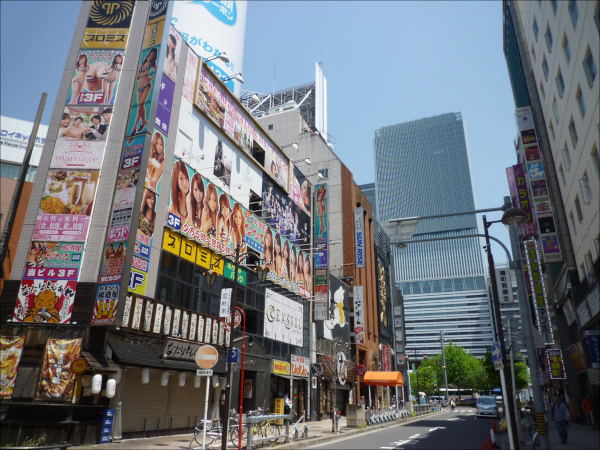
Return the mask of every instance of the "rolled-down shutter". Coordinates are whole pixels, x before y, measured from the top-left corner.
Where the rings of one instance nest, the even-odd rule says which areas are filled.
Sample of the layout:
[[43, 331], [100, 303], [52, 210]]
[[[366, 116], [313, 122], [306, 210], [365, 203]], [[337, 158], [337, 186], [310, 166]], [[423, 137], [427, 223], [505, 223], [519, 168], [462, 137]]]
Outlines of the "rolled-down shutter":
[[[171, 372], [170, 385], [170, 395], [167, 416], [168, 426], [172, 429], [179, 429], [189, 427], [193, 427], [203, 419], [204, 415], [206, 384], [207, 380], [210, 383], [210, 377], [202, 377], [200, 388], [194, 388], [194, 380], [195, 374], [190, 372], [186, 372], [186, 377], [185, 386], [180, 387], [178, 383], [178, 372]], [[209, 390], [209, 408], [212, 403], [214, 388], [210, 385]]]
[[168, 428], [167, 421], [167, 410], [170, 390], [170, 386], [161, 386], [160, 382], [161, 374], [160, 370], [150, 370], [150, 381], [146, 384], [142, 384], [142, 369], [138, 368], [128, 368], [125, 373], [122, 406], [122, 425], [124, 433], [133, 432], [163, 430]]

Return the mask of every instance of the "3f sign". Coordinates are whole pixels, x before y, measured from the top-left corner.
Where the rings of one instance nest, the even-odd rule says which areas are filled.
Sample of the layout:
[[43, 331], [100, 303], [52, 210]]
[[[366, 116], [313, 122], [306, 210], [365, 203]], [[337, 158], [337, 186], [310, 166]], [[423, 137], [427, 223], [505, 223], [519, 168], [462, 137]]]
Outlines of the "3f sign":
[[81, 93], [78, 99], [79, 104], [80, 103], [89, 103], [100, 104], [103, 102], [104, 94], [102, 93]]

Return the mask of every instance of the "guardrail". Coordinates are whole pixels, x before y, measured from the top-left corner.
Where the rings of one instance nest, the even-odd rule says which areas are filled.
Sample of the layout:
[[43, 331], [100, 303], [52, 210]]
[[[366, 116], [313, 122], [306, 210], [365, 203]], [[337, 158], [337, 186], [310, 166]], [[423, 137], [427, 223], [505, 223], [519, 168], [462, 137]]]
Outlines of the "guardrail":
[[415, 415], [420, 415], [427, 414], [431, 413], [431, 409], [430, 405], [426, 404], [427, 405], [414, 405]]
[[35, 450], [64, 450], [72, 446], [68, 443], [64, 443], [62, 444], [50, 446], [30, 447], [2, 447], [2, 450], [30, 450], [28, 449]]
[[[245, 422], [248, 428], [247, 439], [247, 450], [252, 450], [252, 442], [261, 442], [284, 438], [285, 443], [289, 443], [289, 432], [290, 422], [292, 419], [291, 414], [272, 414], [274, 415], [258, 416], [247, 416]], [[266, 420], [277, 420], [279, 419], [284, 419], [285, 425], [285, 434], [280, 435], [276, 436], [270, 436], [263, 438], [253, 439], [253, 424], [260, 423]]]

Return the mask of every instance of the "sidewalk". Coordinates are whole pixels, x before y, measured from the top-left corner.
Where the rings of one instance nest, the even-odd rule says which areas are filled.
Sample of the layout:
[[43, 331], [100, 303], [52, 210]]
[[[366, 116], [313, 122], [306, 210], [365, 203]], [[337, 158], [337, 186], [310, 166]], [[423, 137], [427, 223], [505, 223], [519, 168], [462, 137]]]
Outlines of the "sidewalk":
[[[552, 419], [548, 424], [549, 449], [583, 450], [592, 449], [598, 449], [600, 440], [600, 431], [591, 429], [587, 426], [575, 423], [570, 423], [568, 430], [568, 440], [566, 444], [562, 444], [554, 421]], [[521, 450], [528, 449], [533, 449], [529, 432], [523, 431], [523, 441], [520, 446]], [[507, 433], [501, 433], [501, 448], [506, 450], [510, 448]]]
[[[337, 434], [332, 433], [332, 419], [311, 422], [307, 422], [310, 428], [308, 440], [301, 439], [297, 441], [290, 440], [288, 444], [281, 442], [276, 443], [277, 448], [290, 449], [305, 447], [309, 445], [313, 445], [344, 436], [349, 436], [381, 428], [391, 427], [424, 419], [440, 413], [433, 413], [405, 419], [400, 419], [382, 424], [375, 425], [360, 429], [347, 427], [346, 424], [346, 418], [342, 416], [341, 429], [341, 433]], [[119, 443], [86, 446], [86, 448], [96, 448], [104, 450], [130, 450], [145, 449], [178, 450], [187, 449], [194, 434], [182, 434], [180, 435], [166, 436], [151, 438], [127, 439]], [[213, 449], [220, 448], [220, 441], [206, 448]], [[231, 449], [237, 448], [228, 440], [227, 447]], [[252, 448], [261, 448], [270, 447], [270, 445], [257, 445]], [[290, 427], [290, 431], [293, 431], [293, 423]], [[242, 446], [246, 447], [246, 442], [242, 442]]]

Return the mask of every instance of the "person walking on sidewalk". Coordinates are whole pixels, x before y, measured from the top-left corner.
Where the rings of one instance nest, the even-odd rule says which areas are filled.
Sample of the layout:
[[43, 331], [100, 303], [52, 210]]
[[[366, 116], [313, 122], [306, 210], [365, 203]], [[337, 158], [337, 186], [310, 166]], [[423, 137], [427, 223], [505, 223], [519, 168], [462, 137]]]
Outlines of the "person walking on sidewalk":
[[570, 419], [570, 414], [566, 404], [562, 402], [561, 398], [558, 394], [554, 396], [554, 402], [551, 406], [551, 410], [562, 444], [564, 444], [567, 442], [569, 421]]
[[588, 394], [584, 400], [582, 402], [588, 424], [593, 425], [594, 425], [593, 410], [593, 403], [590, 395]]

